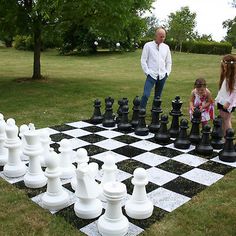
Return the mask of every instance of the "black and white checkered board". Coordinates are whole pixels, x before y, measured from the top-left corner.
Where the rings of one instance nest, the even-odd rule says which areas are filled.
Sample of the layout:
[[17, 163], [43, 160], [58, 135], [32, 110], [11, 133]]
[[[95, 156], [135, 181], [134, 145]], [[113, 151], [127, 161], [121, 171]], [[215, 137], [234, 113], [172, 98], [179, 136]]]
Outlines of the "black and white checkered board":
[[[128, 217], [130, 224], [128, 235], [137, 235], [157, 221], [161, 220], [168, 212], [171, 212], [190, 200], [194, 196], [209, 186], [221, 179], [227, 173], [236, 167], [236, 163], [224, 163], [219, 160], [217, 151], [214, 151], [213, 155], [209, 157], [201, 157], [194, 152], [194, 146], [191, 146], [189, 150], [179, 150], [173, 147], [173, 141], [164, 146], [154, 142], [154, 134], [151, 133], [146, 137], [137, 136], [132, 132], [127, 134], [117, 131], [117, 127], [109, 129], [99, 125], [93, 125], [85, 121], [79, 121], [49, 128], [45, 128], [49, 131], [52, 141], [51, 145], [57, 153], [58, 151], [59, 143], [63, 138], [70, 139], [74, 151], [82, 147], [86, 149], [90, 157], [90, 162], [98, 162], [100, 169], [107, 153], [110, 152], [115, 155], [118, 168], [117, 180], [126, 184], [128, 194], [126, 199], [131, 196], [133, 188], [131, 181], [133, 171], [138, 167], [142, 167], [148, 171], [149, 183], [146, 187], [148, 196], [152, 201], [154, 205], [154, 211], [152, 216], [145, 220], [135, 220]], [[96, 220], [84, 220], [77, 217], [74, 212], [73, 207], [76, 197], [70, 185], [70, 180], [63, 180], [63, 185], [69, 192], [71, 197], [67, 207], [51, 213], [65, 218], [65, 220], [81, 231], [88, 235], [99, 235], [96, 226]], [[46, 186], [40, 189], [30, 189], [24, 186], [23, 178], [8, 179], [0, 171], [0, 176], [17, 187], [24, 190], [31, 199], [41, 206], [40, 198], [46, 190]], [[101, 170], [96, 180], [101, 180]], [[125, 199], [122, 204], [125, 205]]]

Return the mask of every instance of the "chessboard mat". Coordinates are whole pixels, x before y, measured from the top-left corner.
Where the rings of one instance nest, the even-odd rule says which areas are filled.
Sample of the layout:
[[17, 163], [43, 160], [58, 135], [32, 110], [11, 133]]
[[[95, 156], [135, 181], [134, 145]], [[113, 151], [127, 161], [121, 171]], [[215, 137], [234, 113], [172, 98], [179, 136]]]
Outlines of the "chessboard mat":
[[[205, 157], [197, 154], [194, 150], [195, 147], [191, 145], [188, 150], [181, 150], [174, 147], [172, 139], [167, 145], [156, 144], [154, 140], [154, 134], [150, 133], [146, 136], [136, 136], [133, 131], [127, 133], [118, 131], [117, 127], [107, 128], [100, 125], [94, 125], [85, 120], [46, 128], [50, 134], [52, 141], [50, 145], [58, 153], [59, 144], [61, 140], [65, 138], [70, 140], [74, 152], [80, 148], [86, 148], [90, 157], [90, 162], [94, 162], [98, 163], [100, 169], [107, 154], [114, 154], [118, 168], [117, 177], [117, 181], [123, 182], [127, 188], [127, 196], [122, 202], [122, 208], [123, 212], [127, 217], [130, 223], [128, 234], [134, 236], [139, 234], [156, 222], [161, 220], [167, 214], [173, 211], [187, 202], [194, 196], [219, 180], [236, 167], [236, 163], [228, 163], [220, 161], [218, 155], [218, 151], [214, 150], [213, 155]], [[148, 198], [154, 203], [154, 211], [150, 218], [143, 220], [136, 220], [127, 216], [124, 210], [124, 206], [127, 199], [131, 196], [133, 189], [131, 182], [133, 172], [137, 167], [141, 167], [147, 170], [149, 182], [146, 187]], [[69, 192], [70, 200], [67, 206], [60, 210], [50, 212], [54, 215], [63, 217], [69, 223], [85, 234], [94, 236], [99, 235], [96, 224], [98, 219], [88, 220], [81, 219], [76, 216], [73, 209], [76, 198], [75, 194], [70, 185], [70, 179], [64, 179], [62, 182], [64, 189]], [[8, 178], [3, 175], [2, 166], [0, 172], [1, 177], [18, 188], [24, 190], [28, 196], [33, 201], [42, 207], [41, 198], [42, 194], [46, 191], [46, 186], [38, 189], [31, 189], [26, 187], [23, 181], [23, 177], [17, 178]], [[102, 169], [96, 177], [97, 182], [101, 181], [102, 173]], [[103, 202], [103, 213], [106, 205]]]

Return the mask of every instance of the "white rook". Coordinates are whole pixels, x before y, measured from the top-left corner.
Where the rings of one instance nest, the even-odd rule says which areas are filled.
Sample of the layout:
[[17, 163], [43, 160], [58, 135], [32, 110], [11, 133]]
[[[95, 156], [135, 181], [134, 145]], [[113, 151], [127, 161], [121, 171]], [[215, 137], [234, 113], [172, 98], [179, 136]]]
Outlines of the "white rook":
[[41, 168], [40, 161], [40, 155], [43, 151], [40, 143], [39, 136], [38, 132], [29, 130], [31, 131], [24, 133], [24, 139], [25, 137], [26, 144], [23, 151], [23, 154], [29, 157], [29, 167], [27, 172], [25, 176], [24, 177], [24, 181], [26, 186], [32, 188], [39, 188], [45, 186], [47, 182], [47, 179], [44, 174]]
[[106, 183], [103, 187], [103, 193], [107, 201], [107, 204], [105, 213], [99, 218], [98, 223], [98, 230], [101, 235], [106, 236], [121, 236], [125, 235], [128, 231], [129, 223], [127, 218], [123, 215], [121, 207], [121, 200], [126, 196], [127, 192], [126, 187], [123, 183], [117, 182], [108, 182], [110, 183]]
[[26, 165], [21, 161], [20, 156], [20, 151], [21, 143], [19, 138], [18, 137], [18, 128], [15, 124], [15, 120], [11, 118], [7, 120], [6, 128], [6, 132], [7, 138], [5, 143], [5, 147], [8, 148], [8, 159], [6, 164], [4, 167], [3, 172], [5, 176], [10, 177], [18, 177], [23, 176], [26, 172]]

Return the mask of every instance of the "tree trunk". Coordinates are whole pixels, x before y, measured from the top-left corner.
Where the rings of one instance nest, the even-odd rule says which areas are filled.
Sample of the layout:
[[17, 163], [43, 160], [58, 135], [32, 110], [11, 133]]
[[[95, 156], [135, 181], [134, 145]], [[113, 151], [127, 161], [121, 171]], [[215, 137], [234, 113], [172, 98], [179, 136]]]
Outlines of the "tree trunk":
[[41, 70], [40, 58], [41, 48], [41, 31], [40, 27], [36, 27], [34, 30], [34, 59], [33, 70], [33, 74], [32, 79], [42, 79]]

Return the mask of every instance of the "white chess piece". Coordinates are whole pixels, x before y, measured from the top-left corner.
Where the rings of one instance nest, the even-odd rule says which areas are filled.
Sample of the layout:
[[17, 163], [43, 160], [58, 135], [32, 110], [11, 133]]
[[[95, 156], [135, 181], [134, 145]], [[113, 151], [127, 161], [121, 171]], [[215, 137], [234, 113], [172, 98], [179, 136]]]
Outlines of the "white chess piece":
[[15, 120], [11, 118], [7, 120], [6, 128], [6, 132], [7, 138], [5, 143], [5, 147], [8, 148], [8, 158], [7, 162], [4, 167], [3, 172], [5, 176], [10, 177], [18, 177], [23, 176], [26, 172], [26, 165], [21, 161], [20, 156], [20, 151], [21, 143], [19, 138], [18, 137], [18, 128], [15, 124]]
[[147, 198], [146, 190], [145, 186], [148, 184], [148, 180], [146, 170], [142, 168], [136, 168], [133, 174], [134, 176], [131, 181], [134, 186], [133, 192], [131, 198], [126, 202], [125, 206], [125, 210], [128, 216], [135, 219], [145, 219], [151, 216], [153, 212], [153, 205], [151, 201]]
[[42, 200], [43, 207], [48, 209], [52, 211], [61, 209], [67, 206], [69, 201], [69, 194], [63, 189], [60, 177], [61, 174], [59, 166], [59, 159], [57, 154], [53, 151], [51, 151], [50, 154], [45, 160], [47, 167], [45, 171], [45, 176], [48, 178], [47, 189], [46, 193], [44, 193], [41, 200]]
[[102, 205], [101, 201], [96, 197], [98, 197], [100, 193], [100, 189], [94, 178], [91, 177], [90, 173], [89, 166], [85, 164], [81, 164], [76, 170], [77, 182], [79, 186], [79, 191], [76, 191], [77, 200], [75, 204], [74, 203], [74, 208], [75, 214], [79, 217], [83, 219], [92, 219], [98, 217], [102, 212]]
[[[104, 164], [102, 166], [103, 175], [102, 177], [101, 184], [101, 188], [103, 188], [103, 185], [106, 183], [110, 182], [114, 182], [116, 181], [117, 165], [115, 163], [115, 157], [113, 155], [109, 154], [105, 157]], [[100, 200], [105, 201], [107, 200], [105, 198], [102, 191], [101, 194], [99, 197]]]
[[41, 131], [40, 132], [40, 140], [42, 147], [43, 151], [41, 155], [40, 156], [40, 162], [42, 167], [46, 167], [45, 159], [50, 155], [50, 148], [51, 150], [50, 145], [51, 139], [49, 135], [49, 132], [47, 130], [43, 130]]
[[6, 139], [6, 134], [5, 129], [6, 131], [6, 124], [3, 116], [0, 112], [0, 166], [4, 166], [7, 162], [8, 156], [8, 149], [4, 147]]
[[30, 128], [28, 129], [33, 131], [36, 130], [35, 125], [33, 123], [29, 123], [28, 127]]
[[19, 136], [21, 139], [21, 153], [20, 157], [21, 155], [21, 160], [25, 161], [23, 160], [28, 161], [29, 159], [30, 158], [23, 153], [24, 148], [26, 145], [26, 141], [24, 135], [28, 130], [29, 132], [29, 127], [25, 124], [21, 125], [20, 128]]
[[103, 185], [103, 193], [106, 198], [107, 202], [107, 204], [105, 212], [98, 220], [97, 224], [99, 233], [104, 236], [108, 236], [112, 235], [121, 236], [125, 235], [128, 231], [129, 224], [128, 220], [122, 213], [121, 204], [121, 200], [126, 196], [127, 192], [126, 187], [123, 183], [117, 182], [110, 182]]
[[72, 178], [75, 174], [75, 166], [73, 165], [71, 160], [72, 160], [71, 156], [72, 154], [72, 150], [70, 142], [68, 139], [62, 139], [60, 143], [59, 151], [61, 152], [59, 156], [60, 158], [60, 166], [62, 174], [61, 173], [61, 178], [64, 179]]
[[40, 155], [43, 151], [40, 143], [38, 132], [29, 130], [28, 132], [24, 133], [26, 144], [22, 153], [29, 157], [29, 167], [27, 172], [24, 177], [24, 181], [26, 186], [30, 188], [39, 188], [45, 186], [47, 182], [47, 178], [45, 177], [44, 173], [41, 168], [40, 161]]

